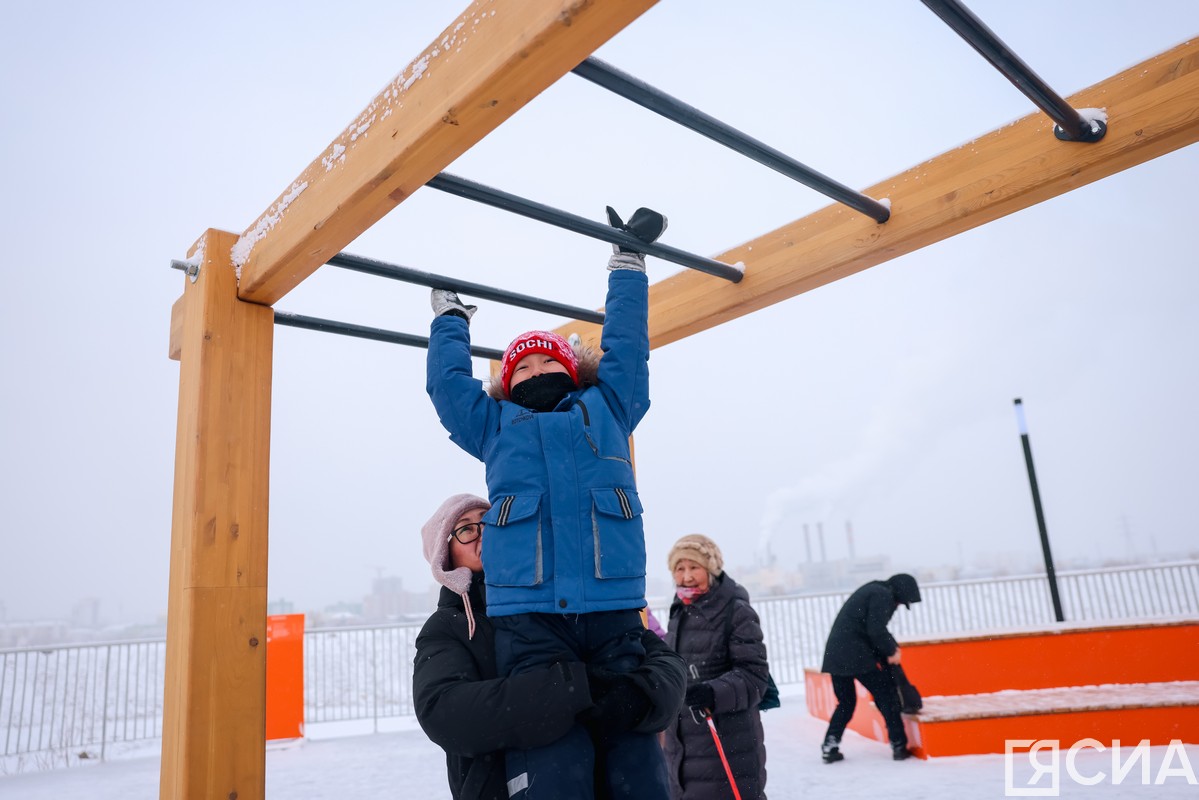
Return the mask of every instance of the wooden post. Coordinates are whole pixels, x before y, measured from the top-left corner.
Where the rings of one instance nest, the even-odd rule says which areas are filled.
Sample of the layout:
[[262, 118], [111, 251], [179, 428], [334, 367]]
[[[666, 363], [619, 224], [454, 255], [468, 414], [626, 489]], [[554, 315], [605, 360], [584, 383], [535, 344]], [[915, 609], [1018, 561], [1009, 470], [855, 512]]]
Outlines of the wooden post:
[[163, 738], [160, 797], [255, 800], [264, 798], [267, 526], [273, 309], [237, 300], [237, 282], [230, 255], [237, 235], [209, 229], [195, 246], [191, 257], [203, 264], [194, 284], [185, 278], [178, 334], [181, 360], [171, 546]]

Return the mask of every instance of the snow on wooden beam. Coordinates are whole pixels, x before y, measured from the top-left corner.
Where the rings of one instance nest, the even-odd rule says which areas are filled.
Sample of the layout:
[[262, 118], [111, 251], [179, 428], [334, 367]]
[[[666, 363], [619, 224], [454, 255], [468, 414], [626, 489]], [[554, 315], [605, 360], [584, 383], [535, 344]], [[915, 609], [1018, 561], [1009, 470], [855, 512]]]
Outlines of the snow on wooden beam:
[[476, 0], [414, 61], [407, 66], [245, 232], [234, 248], [234, 262], [240, 266], [239, 298], [271, 306], [383, 216], [542, 91], [554, 83], [649, 8], [657, 0]]
[[[653, 348], [664, 345], [882, 263], [1199, 141], [1199, 40], [1194, 39], [1068, 98], [1075, 109], [1105, 108], [1109, 127], [1107, 137], [1094, 145], [1055, 140], [1052, 121], [1038, 112], [863, 191], [866, 196], [891, 199], [893, 214], [886, 224], [877, 224], [841, 206], [830, 206], [714, 257], [721, 262], [746, 264], [745, 279], [737, 285], [687, 270], [650, 286], [650, 335]], [[580, 333], [585, 341], [597, 338], [598, 326], [574, 321], [560, 330]]]

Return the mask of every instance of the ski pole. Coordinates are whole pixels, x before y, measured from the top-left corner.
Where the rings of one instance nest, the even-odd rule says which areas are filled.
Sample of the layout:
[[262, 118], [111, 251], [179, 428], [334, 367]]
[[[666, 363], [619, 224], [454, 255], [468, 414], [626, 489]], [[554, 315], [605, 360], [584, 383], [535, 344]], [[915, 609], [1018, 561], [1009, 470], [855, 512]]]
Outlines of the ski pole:
[[735, 800], [742, 800], [735, 782], [733, 774], [725, 753], [711, 714], [707, 709], [703, 709], [703, 716], [711, 732], [715, 746], [728, 778]]

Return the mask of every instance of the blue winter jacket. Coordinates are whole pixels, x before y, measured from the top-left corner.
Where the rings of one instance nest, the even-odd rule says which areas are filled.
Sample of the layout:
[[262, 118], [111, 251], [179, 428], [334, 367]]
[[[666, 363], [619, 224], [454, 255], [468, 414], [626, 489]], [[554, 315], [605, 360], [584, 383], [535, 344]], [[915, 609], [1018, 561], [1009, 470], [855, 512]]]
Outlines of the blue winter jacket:
[[534, 412], [515, 403], [492, 399], [472, 373], [467, 321], [451, 315], [437, 316], [432, 323], [427, 364], [427, 391], [452, 441], [484, 463], [491, 508], [485, 516], [482, 557], [487, 581], [487, 604], [489, 616], [535, 613], [575, 614], [644, 607], [645, 553], [641, 503], [637, 494], [628, 437], [648, 409], [648, 284], [646, 274], [628, 269], [610, 272], [597, 382], [570, 393], [552, 412]]

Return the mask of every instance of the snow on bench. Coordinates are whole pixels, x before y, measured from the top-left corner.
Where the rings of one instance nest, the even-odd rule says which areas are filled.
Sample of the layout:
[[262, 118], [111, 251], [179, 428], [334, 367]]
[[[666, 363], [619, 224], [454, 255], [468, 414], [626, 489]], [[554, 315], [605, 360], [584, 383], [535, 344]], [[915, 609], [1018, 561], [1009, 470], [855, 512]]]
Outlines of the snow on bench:
[[922, 711], [912, 717], [922, 724], [977, 719], [1156, 707], [1199, 706], [1199, 681], [1176, 681], [1172, 682], [1128, 684], [1110, 684], [1047, 689], [1007, 690], [982, 694], [925, 697]]

